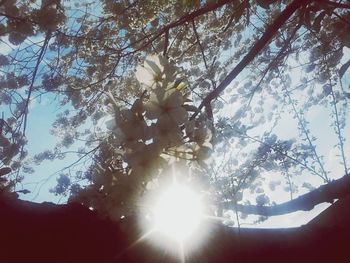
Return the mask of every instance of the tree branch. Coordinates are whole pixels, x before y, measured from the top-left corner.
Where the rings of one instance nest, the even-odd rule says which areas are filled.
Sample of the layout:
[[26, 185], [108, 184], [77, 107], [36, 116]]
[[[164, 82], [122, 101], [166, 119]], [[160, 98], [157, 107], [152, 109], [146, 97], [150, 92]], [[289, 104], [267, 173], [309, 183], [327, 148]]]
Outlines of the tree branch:
[[201, 8], [194, 11], [183, 16], [177, 20], [165, 26], [158, 31], [147, 35], [135, 41], [124, 47], [120, 50], [121, 52], [128, 49], [145, 40], [148, 40], [140, 46], [141, 47], [136, 48], [128, 54], [137, 52], [138, 51], [149, 45], [159, 37], [171, 29], [184, 24], [191, 21], [197, 17], [198, 17], [211, 11], [213, 11], [231, 2], [231, 0], [219, 0], [212, 3], [207, 4]]
[[314, 159], [321, 169], [322, 175], [322, 177], [320, 173], [320, 177], [326, 182], [330, 181], [327, 175], [327, 171], [325, 169], [320, 156], [319, 155], [316, 150], [316, 145], [313, 144], [312, 135], [306, 125], [307, 125], [305, 118], [302, 112], [299, 112], [296, 107], [295, 103], [292, 98], [290, 93], [287, 88], [284, 82], [282, 84], [282, 88], [285, 92], [285, 93], [289, 100], [290, 105], [291, 105], [296, 118], [300, 126], [300, 128], [306, 139], [309, 145], [309, 146], [312, 150], [314, 157]]
[[33, 72], [31, 81], [30, 85], [28, 89], [28, 93], [27, 98], [25, 102], [24, 111], [23, 134], [24, 137], [25, 135], [25, 134], [27, 123], [27, 118], [28, 114], [29, 106], [31, 95], [32, 94], [36, 78], [40, 63], [41, 63], [43, 57], [46, 50], [46, 48], [51, 37], [51, 31], [46, 32], [46, 36], [42, 47], [38, 56], [36, 64]]
[[217, 98], [221, 92], [223, 92], [227, 87], [240, 73], [259, 53], [269, 42], [288, 19], [302, 6], [312, 2], [311, 0], [294, 0], [291, 4], [286, 7], [274, 21], [273, 23], [268, 26], [264, 34], [260, 38], [253, 46], [250, 50], [246, 55], [226, 77], [220, 84], [220, 85], [208, 94], [204, 99], [199, 106], [197, 110], [191, 117], [191, 120], [195, 118], [203, 107], [211, 103], [211, 101]]
[[200, 41], [200, 40], [196, 27], [195, 22], [196, 21], [192, 20], [192, 24], [194, 33], [197, 41], [197, 43], [201, 52], [203, 61], [205, 66], [206, 70], [208, 70], [208, 66], [205, 55], [203, 47]]
[[260, 88], [260, 86], [268, 72], [270, 71], [272, 67], [278, 67], [278, 62], [287, 56], [287, 50], [288, 48], [292, 49], [291, 46], [291, 42], [299, 29], [301, 28], [302, 24], [299, 22], [292, 32], [290, 36], [285, 41], [282, 47], [279, 51], [277, 55], [275, 57], [269, 64], [264, 71], [260, 80], [253, 90], [250, 96], [247, 106], [250, 106], [252, 100], [254, 96], [256, 91]]
[[323, 185], [316, 189], [293, 200], [280, 204], [273, 206], [242, 205], [240, 204], [235, 205], [233, 202], [225, 202], [221, 204], [223, 209], [235, 210], [247, 214], [252, 214], [266, 216], [273, 216], [282, 215], [297, 211], [309, 211], [313, 209], [317, 205], [321, 203], [327, 202], [332, 203], [335, 199], [339, 199], [345, 196], [350, 193], [350, 174], [348, 174], [339, 179], [335, 180]]
[[348, 4], [341, 3], [325, 0], [323, 0], [321, 1], [327, 4], [336, 8], [350, 9], [350, 5]]
[[333, 115], [335, 119], [334, 121], [335, 127], [335, 132], [338, 138], [338, 143], [340, 150], [344, 168], [346, 174], [348, 173], [347, 162], [345, 155], [344, 147], [344, 143], [345, 139], [342, 134], [342, 126], [341, 121], [339, 117], [339, 112], [338, 110], [336, 97], [331, 81], [329, 81], [330, 83], [331, 95], [333, 103], [334, 115]]

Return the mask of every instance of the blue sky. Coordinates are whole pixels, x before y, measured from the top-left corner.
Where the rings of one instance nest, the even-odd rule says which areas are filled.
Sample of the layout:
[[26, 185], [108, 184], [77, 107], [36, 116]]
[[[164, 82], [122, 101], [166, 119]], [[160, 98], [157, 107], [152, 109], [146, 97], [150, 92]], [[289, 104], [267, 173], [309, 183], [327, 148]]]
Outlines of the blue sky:
[[[28, 120], [27, 133], [28, 143], [27, 147], [30, 157], [47, 149], [52, 149], [58, 141], [58, 138], [50, 134], [51, 125], [54, 121], [57, 114], [68, 107], [61, 108], [53, 97], [47, 96], [41, 100], [37, 99], [31, 102]], [[25, 195], [21, 194], [21, 198], [37, 202], [50, 201], [56, 203], [61, 202], [65, 202], [66, 198], [52, 194], [50, 191], [56, 184], [56, 179], [58, 175], [58, 171], [74, 162], [78, 158], [76, 154], [68, 154], [64, 160], [45, 161], [39, 166], [35, 167], [35, 174], [25, 175], [22, 185], [23, 189], [27, 189], [32, 192]], [[326, 109], [320, 106], [315, 108], [308, 113], [307, 118], [310, 122], [310, 132], [318, 138], [317, 148], [321, 154], [325, 156], [326, 167], [332, 171], [332, 179], [340, 178], [343, 174], [341, 166], [337, 164], [339, 160], [337, 149], [333, 149], [333, 145], [337, 142], [333, 131], [329, 126], [332, 120], [329, 116], [330, 108]], [[330, 204], [321, 204], [315, 208], [312, 212], [304, 212], [300, 211], [286, 215], [271, 218], [262, 224], [252, 227], [294, 227], [306, 223], [324, 209]], [[297, 135], [296, 125], [292, 118], [286, 114], [280, 125], [279, 131], [282, 137], [289, 138]], [[282, 191], [268, 193], [277, 201], [288, 201], [288, 194]], [[299, 184], [304, 180], [308, 180], [312, 182], [315, 187], [323, 183], [315, 177], [296, 177], [296, 180], [300, 180]], [[0, 54], [7, 54], [11, 49], [2, 44], [0, 47]], [[350, 134], [350, 128], [348, 124], [344, 131], [344, 135]], [[346, 50], [343, 61], [350, 56], [349, 50]], [[349, 140], [346, 145], [346, 152], [350, 152]], [[349, 84], [349, 77], [345, 77], [345, 82]], [[72, 145], [73, 150], [77, 148], [77, 145]], [[259, 130], [254, 132], [259, 135]], [[250, 227], [243, 224], [244, 227]], [[302, 194], [302, 191], [297, 194]], [[21, 186], [16, 189], [19, 190]]]
[[[40, 103], [38, 99], [30, 105], [30, 113], [28, 116], [27, 136], [28, 142], [27, 148], [30, 156], [32, 156], [48, 149], [53, 149], [59, 139], [50, 133], [51, 126], [55, 119], [56, 114], [62, 111], [56, 100], [51, 100], [47, 98], [43, 98]], [[30, 190], [31, 194], [21, 195], [21, 198], [37, 202], [50, 201], [56, 203], [60, 201], [62, 202], [66, 199], [64, 198], [56, 196], [48, 191], [56, 185], [57, 172], [75, 161], [77, 157], [73, 154], [70, 154], [64, 160], [45, 161], [39, 166], [35, 166], [35, 173], [26, 175], [22, 183], [24, 189]]]

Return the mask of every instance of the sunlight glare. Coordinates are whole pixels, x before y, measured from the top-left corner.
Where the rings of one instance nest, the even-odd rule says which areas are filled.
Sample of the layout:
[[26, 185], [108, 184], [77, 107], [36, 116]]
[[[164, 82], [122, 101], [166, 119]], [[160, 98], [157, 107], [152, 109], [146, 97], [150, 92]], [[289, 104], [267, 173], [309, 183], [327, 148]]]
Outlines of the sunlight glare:
[[155, 207], [154, 211], [155, 229], [163, 233], [169, 237], [182, 242], [188, 238], [198, 227], [202, 218], [202, 208], [200, 200], [200, 196], [187, 187], [178, 184], [174, 184], [167, 189], [160, 195]]

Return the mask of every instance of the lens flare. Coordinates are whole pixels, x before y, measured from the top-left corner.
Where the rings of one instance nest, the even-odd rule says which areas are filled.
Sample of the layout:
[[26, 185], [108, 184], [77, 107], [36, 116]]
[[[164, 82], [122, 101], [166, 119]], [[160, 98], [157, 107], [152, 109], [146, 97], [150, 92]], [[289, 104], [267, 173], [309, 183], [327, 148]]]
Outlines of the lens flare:
[[144, 213], [140, 218], [140, 225], [147, 238], [143, 239], [144, 242], [148, 242], [156, 249], [178, 262], [185, 262], [193, 256], [210, 241], [211, 227], [208, 217], [208, 205], [205, 198], [205, 193], [201, 191], [201, 187], [195, 185], [194, 183], [179, 179], [180, 176], [176, 176], [171, 182], [162, 182], [162, 185], [156, 185], [148, 194], [144, 199]]
[[173, 185], [163, 191], [160, 195], [158, 200], [155, 205], [154, 212], [154, 216], [155, 230], [159, 231], [169, 237], [177, 240], [181, 242], [185, 241], [188, 238], [198, 229], [202, 218], [202, 207], [200, 197], [188, 187], [176, 184]]

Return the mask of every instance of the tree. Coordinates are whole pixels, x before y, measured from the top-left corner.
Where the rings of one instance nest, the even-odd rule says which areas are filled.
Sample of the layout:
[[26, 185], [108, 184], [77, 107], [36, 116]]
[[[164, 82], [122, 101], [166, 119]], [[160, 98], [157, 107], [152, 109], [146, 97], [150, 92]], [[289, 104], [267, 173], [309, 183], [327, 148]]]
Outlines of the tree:
[[[10, 166], [13, 172], [2, 184], [7, 194], [20, 180], [24, 172], [30, 172], [33, 164], [25, 151], [27, 117], [29, 113], [29, 105], [36, 97], [49, 96], [69, 108], [58, 115], [52, 131], [63, 139], [55, 148], [34, 157], [34, 162], [65, 157], [65, 148], [74, 145], [75, 140], [86, 140], [85, 148], [78, 150], [81, 160], [91, 158], [88, 169], [74, 171], [73, 167], [63, 172], [54, 191], [70, 196], [70, 201], [80, 202], [104, 215], [117, 220], [122, 217], [139, 211], [138, 203], [147, 194], [168, 181], [170, 168], [175, 166], [187, 175], [179, 179], [200, 186], [213, 206], [212, 213], [222, 216], [228, 211], [236, 212], [228, 216], [239, 224], [239, 218], [251, 214], [267, 216], [303, 209], [309, 210], [316, 204], [344, 196], [347, 192], [346, 187], [337, 188], [332, 185], [347, 185], [348, 165], [345, 135], [350, 92], [347, 87], [349, 35], [350, 5], [346, 2], [294, 0], [290, 1], [136, 1], [106, 1], [77, 2], [43, 1], [41, 6], [23, 1], [3, 1], [1, 29], [2, 43], [11, 47], [11, 52], [0, 57], [2, 68], [1, 103], [8, 106], [1, 123], [1, 157], [3, 165]], [[320, 106], [323, 114], [330, 107], [336, 143], [344, 178], [332, 183], [332, 179], [337, 177], [330, 172], [319, 149], [322, 144], [312, 133], [307, 117], [310, 112]], [[268, 184], [271, 190], [285, 186], [291, 200], [277, 209], [263, 184]], [[310, 189], [321, 184], [333, 194], [310, 194], [295, 200], [298, 186]], [[281, 126], [286, 118], [294, 120], [297, 126], [298, 136], [285, 137]], [[295, 176], [305, 176], [307, 182], [297, 185]], [[95, 130], [84, 130], [84, 124], [93, 122]], [[114, 116], [107, 123], [107, 129], [101, 128], [107, 116]], [[269, 179], [269, 175], [278, 173], [279, 180]], [[73, 181], [85, 181], [84, 186]]]

